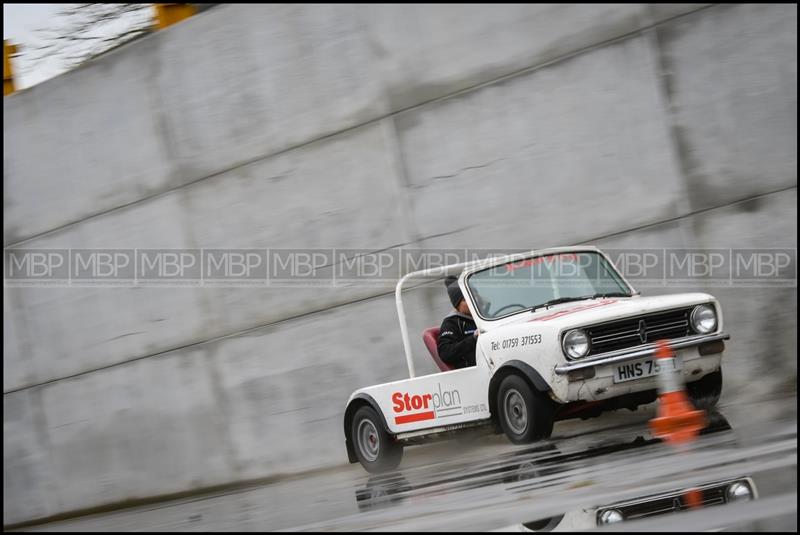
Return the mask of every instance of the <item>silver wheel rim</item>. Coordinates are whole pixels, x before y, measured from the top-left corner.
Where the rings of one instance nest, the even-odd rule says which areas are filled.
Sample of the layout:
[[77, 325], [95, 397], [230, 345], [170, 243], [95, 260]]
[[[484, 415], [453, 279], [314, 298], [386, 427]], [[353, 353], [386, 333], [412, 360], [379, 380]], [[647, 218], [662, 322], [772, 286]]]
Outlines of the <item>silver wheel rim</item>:
[[359, 422], [357, 432], [359, 449], [362, 455], [367, 461], [374, 462], [378, 457], [380, 445], [379, 436], [373, 423], [369, 419], [364, 419]]
[[524, 433], [528, 426], [528, 422], [527, 409], [521, 394], [516, 389], [509, 389], [505, 394], [504, 399], [505, 419], [510, 428], [515, 434], [520, 435]]

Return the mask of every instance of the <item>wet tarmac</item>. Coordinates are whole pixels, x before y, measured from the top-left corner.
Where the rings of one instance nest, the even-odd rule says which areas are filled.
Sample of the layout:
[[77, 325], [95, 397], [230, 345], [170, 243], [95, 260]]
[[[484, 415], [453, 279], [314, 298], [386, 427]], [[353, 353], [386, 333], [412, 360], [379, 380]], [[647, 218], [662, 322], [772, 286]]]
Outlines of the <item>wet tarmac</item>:
[[[655, 415], [655, 403], [633, 412], [621, 409], [590, 420], [570, 420], [557, 423], [550, 440], [528, 446], [513, 446], [501, 435], [466, 435], [457, 439], [407, 449], [399, 471], [371, 477], [357, 464], [260, 486], [178, 500], [29, 527], [25, 531], [295, 531], [384, 531], [549, 531], [590, 529], [678, 531], [719, 530], [796, 531], [797, 475], [796, 395], [746, 405], [724, 404], [710, 416], [711, 425], [692, 444], [679, 449], [653, 438], [646, 423]], [[624, 522], [598, 528], [598, 518], [609, 509], [625, 518]], [[700, 498], [704, 506], [692, 508], [692, 495]], [[686, 494], [689, 488], [699, 489], [700, 494]]]

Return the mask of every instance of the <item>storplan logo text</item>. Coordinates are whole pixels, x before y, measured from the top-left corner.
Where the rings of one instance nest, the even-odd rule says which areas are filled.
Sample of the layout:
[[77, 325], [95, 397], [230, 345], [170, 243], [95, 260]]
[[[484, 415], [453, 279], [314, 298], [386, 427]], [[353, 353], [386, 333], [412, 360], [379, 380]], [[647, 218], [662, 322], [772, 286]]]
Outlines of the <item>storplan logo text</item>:
[[442, 386], [438, 383], [438, 392], [417, 395], [401, 392], [392, 393], [393, 411], [399, 415], [395, 417], [395, 424], [401, 424], [433, 419], [439, 417], [456, 416], [463, 413], [460, 394], [457, 389], [442, 391]]

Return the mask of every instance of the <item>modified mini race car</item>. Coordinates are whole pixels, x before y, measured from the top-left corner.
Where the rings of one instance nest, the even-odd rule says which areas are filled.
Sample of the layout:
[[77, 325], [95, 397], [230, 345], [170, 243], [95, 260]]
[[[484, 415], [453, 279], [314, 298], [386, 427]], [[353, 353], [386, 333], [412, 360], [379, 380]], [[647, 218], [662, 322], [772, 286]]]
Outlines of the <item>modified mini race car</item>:
[[[344, 416], [345, 445], [350, 463], [360, 462], [368, 472], [379, 473], [399, 466], [404, 446], [450, 437], [459, 430], [483, 425], [498, 433], [503, 433], [516, 445], [549, 438], [556, 420], [597, 416], [604, 411], [624, 408], [633, 409], [656, 400], [660, 366], [655, 357], [656, 340], [667, 339], [676, 354], [675, 365], [681, 370], [690, 397], [698, 408], [707, 409], [717, 404], [722, 388], [721, 359], [727, 334], [723, 332], [722, 315], [718, 301], [706, 292], [642, 297], [618, 271], [608, 257], [594, 246], [549, 249], [433, 268], [410, 273], [401, 278], [396, 287], [396, 302], [410, 378], [368, 387], [353, 392], [347, 403]], [[423, 341], [442, 372], [416, 377], [402, 298], [403, 285], [415, 277], [441, 277], [461, 271], [457, 282], [479, 331], [475, 366], [454, 370], [436, 354], [438, 328], [432, 327], [423, 332]]]

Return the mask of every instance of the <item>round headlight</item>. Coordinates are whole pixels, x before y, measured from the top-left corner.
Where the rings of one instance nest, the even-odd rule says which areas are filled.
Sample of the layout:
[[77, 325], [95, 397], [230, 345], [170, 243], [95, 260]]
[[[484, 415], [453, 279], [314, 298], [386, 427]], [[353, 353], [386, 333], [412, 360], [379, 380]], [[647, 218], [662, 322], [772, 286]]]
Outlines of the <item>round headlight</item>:
[[708, 304], [695, 307], [691, 314], [690, 321], [694, 331], [700, 334], [706, 334], [716, 330], [717, 322], [716, 312], [713, 306]]
[[621, 512], [615, 509], [610, 509], [602, 512], [599, 516], [599, 524], [611, 524], [621, 522], [625, 519]]
[[572, 358], [580, 358], [586, 356], [589, 351], [589, 338], [583, 330], [577, 329], [570, 331], [564, 336], [563, 343], [563, 349], [566, 355]]
[[753, 499], [752, 491], [747, 483], [741, 482], [735, 482], [728, 487], [726, 492], [729, 503], [730, 502], [744, 501]]

